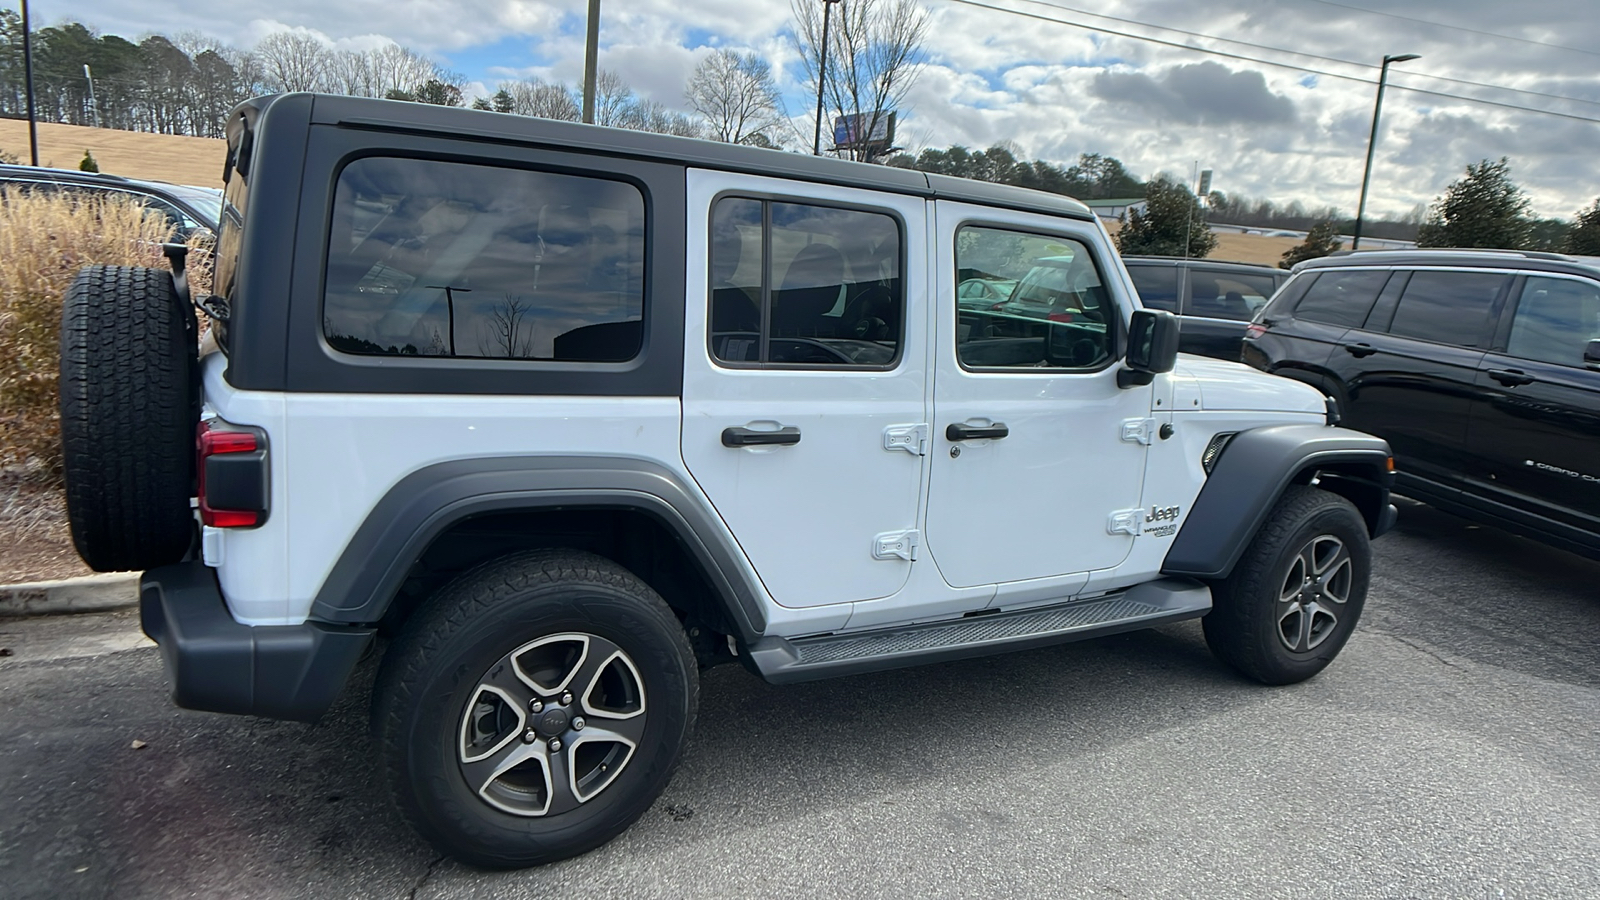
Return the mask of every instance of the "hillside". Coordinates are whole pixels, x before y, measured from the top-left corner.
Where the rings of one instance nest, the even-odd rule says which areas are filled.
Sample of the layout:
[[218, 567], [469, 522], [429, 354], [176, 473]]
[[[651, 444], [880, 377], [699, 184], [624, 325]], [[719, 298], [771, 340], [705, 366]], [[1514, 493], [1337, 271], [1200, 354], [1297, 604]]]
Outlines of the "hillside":
[[[219, 188], [226, 151], [226, 143], [219, 139], [153, 134], [40, 122], [38, 129], [40, 165], [76, 169], [86, 150], [92, 153], [102, 172], [143, 179]], [[15, 156], [24, 163], [28, 162], [28, 131], [26, 120], [0, 119], [0, 148]]]

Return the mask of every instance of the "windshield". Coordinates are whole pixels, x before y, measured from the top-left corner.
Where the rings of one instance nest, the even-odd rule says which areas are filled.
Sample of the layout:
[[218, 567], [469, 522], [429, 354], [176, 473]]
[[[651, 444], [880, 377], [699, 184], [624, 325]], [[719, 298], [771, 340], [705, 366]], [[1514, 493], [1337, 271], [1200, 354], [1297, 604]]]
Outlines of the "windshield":
[[203, 217], [200, 224], [214, 231], [222, 219], [223, 195], [222, 190], [186, 185], [162, 185], [163, 191], [184, 202]]

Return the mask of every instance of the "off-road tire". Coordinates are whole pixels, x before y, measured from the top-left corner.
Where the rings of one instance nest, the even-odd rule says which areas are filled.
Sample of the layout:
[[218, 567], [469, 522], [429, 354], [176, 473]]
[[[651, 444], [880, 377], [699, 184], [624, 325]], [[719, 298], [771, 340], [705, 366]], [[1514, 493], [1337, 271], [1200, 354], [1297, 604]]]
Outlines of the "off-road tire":
[[[678, 617], [648, 585], [618, 564], [592, 553], [539, 549], [490, 561], [456, 579], [411, 616], [383, 659], [374, 692], [372, 727], [389, 794], [401, 817], [441, 851], [461, 861], [486, 868], [515, 868], [547, 863], [580, 854], [610, 840], [637, 820], [664, 790], [688, 740], [698, 703], [698, 668]], [[506, 655], [548, 636], [579, 632], [607, 641], [629, 656], [647, 698], [641, 739], [624, 767], [593, 798], [566, 812], [545, 816], [514, 815], [491, 806], [468, 781], [458, 748], [465, 744], [466, 713]]]
[[[1293, 684], [1311, 678], [1328, 665], [1347, 642], [1361, 614], [1370, 580], [1371, 550], [1365, 522], [1354, 506], [1344, 497], [1310, 486], [1291, 486], [1277, 503], [1227, 578], [1212, 584], [1213, 609], [1202, 621], [1206, 642], [1217, 657], [1246, 676], [1269, 685]], [[1322, 606], [1335, 611], [1338, 619], [1314, 645], [1291, 650], [1283, 633], [1297, 624], [1282, 614], [1299, 599], [1284, 602], [1284, 595], [1295, 587], [1288, 584], [1301, 552], [1317, 542], [1341, 542], [1349, 558], [1348, 584], [1339, 590], [1347, 597], [1341, 604], [1324, 598]]]
[[193, 495], [196, 426], [198, 420], [195, 319], [192, 309], [179, 301], [171, 273], [164, 269], [117, 266], [93, 266], [82, 269], [65, 296], [60, 348], [59, 391], [66, 502], [73, 542], [85, 562], [96, 571], [142, 570], [180, 561], [192, 543], [194, 528], [190, 500]]

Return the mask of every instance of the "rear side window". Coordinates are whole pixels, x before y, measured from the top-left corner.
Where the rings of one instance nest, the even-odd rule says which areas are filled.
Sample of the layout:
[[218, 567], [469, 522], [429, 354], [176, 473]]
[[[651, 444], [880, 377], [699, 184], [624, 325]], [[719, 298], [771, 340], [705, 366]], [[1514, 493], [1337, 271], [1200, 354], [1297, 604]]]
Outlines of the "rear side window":
[[1391, 334], [1439, 343], [1475, 347], [1485, 337], [1494, 305], [1510, 276], [1496, 273], [1440, 271], [1419, 271], [1414, 273], [1401, 296], [1389, 329]]
[[1174, 313], [1178, 313], [1179, 271], [1175, 266], [1130, 265], [1126, 266], [1133, 281], [1142, 304], [1145, 308], [1166, 310]]
[[710, 350], [717, 362], [736, 365], [817, 366], [888, 368], [896, 361], [902, 336], [905, 302], [902, 273], [901, 229], [895, 217], [879, 212], [730, 197], [719, 200], [713, 209], [710, 263]]
[[626, 361], [636, 356], [642, 344], [644, 236], [644, 199], [639, 189], [628, 183], [573, 175], [419, 159], [363, 158], [345, 166], [337, 185], [325, 282], [324, 334], [333, 349], [356, 354], [574, 361]]
[[1277, 288], [1278, 280], [1269, 275], [1259, 275], [1194, 267], [1190, 275], [1190, 303], [1184, 314], [1190, 315], [1244, 321], [1248, 321], [1264, 306]]
[[1584, 366], [1583, 353], [1589, 341], [1600, 339], [1600, 283], [1566, 278], [1529, 277], [1521, 292], [1508, 340], [1506, 353], [1514, 357], [1576, 367]]
[[1309, 321], [1344, 327], [1361, 327], [1390, 274], [1387, 270], [1324, 271], [1313, 283], [1295, 309], [1295, 317]]

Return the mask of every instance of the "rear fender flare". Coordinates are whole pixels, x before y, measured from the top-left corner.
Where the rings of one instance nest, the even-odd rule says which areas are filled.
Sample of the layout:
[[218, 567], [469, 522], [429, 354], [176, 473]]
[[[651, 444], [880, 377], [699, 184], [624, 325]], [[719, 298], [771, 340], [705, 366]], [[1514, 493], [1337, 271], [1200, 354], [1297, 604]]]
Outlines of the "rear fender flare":
[[642, 459], [531, 456], [476, 458], [433, 464], [405, 476], [378, 501], [342, 552], [313, 601], [310, 619], [339, 625], [368, 625], [380, 622], [412, 566], [438, 536], [471, 516], [527, 509], [600, 507], [638, 510], [656, 519], [682, 542], [745, 641], [757, 639], [767, 627], [763, 595], [713, 512], [670, 470]]

